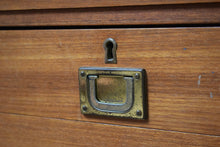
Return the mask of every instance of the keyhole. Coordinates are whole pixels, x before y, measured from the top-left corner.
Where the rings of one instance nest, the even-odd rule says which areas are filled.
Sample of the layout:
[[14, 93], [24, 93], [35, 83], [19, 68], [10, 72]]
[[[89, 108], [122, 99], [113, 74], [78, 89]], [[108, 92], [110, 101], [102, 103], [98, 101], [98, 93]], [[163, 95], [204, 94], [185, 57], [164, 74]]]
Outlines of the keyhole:
[[115, 63], [116, 65], [117, 61], [116, 54], [117, 45], [114, 39], [110, 38], [109, 38], [107, 39], [106, 39], [103, 45], [103, 46], [105, 50], [105, 63]]
[[113, 56], [112, 50], [113, 48], [113, 43], [110, 41], [109, 40], [106, 44], [107, 52], [107, 56], [108, 60], [112, 60]]

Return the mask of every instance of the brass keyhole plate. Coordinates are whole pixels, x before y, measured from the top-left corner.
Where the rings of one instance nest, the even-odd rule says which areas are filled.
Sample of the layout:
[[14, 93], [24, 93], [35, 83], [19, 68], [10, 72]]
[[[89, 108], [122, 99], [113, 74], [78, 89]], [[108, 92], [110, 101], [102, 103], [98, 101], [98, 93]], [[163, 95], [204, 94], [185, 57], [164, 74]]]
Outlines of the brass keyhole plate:
[[145, 84], [146, 86], [146, 72], [144, 69], [128, 68], [108, 68], [86, 67], [80, 67], [79, 70], [79, 84], [81, 111], [84, 114], [90, 114], [111, 116], [126, 117], [131, 118], [144, 119], [146, 114], [146, 95], [145, 93], [146, 89]]

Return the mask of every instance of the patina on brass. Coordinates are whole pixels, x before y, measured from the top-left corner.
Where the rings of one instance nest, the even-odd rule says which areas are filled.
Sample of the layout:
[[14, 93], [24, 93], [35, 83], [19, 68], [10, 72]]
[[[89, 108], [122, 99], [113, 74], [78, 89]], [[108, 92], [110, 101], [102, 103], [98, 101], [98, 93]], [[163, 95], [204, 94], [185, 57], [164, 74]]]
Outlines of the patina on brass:
[[112, 116], [127, 117], [133, 118], [144, 119], [145, 117], [145, 102], [146, 104], [145, 97], [145, 77], [146, 73], [144, 69], [122, 68], [107, 68], [85, 67], [81, 67], [79, 70], [79, 84], [80, 92], [81, 112], [84, 114], [91, 114]]
[[[123, 76], [115, 76], [99, 75], [97, 79], [96, 80], [96, 92], [98, 101], [104, 102], [107, 103], [111, 103], [122, 104], [126, 102], [126, 81]], [[119, 85], [121, 86], [118, 86]]]

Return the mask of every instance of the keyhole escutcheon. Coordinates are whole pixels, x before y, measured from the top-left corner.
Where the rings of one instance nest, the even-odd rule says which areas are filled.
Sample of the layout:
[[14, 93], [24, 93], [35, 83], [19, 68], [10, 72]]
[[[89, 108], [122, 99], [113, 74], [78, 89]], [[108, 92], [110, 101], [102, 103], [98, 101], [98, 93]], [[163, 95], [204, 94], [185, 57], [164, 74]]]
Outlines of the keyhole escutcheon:
[[111, 38], [109, 38], [105, 40], [103, 44], [103, 45], [105, 52], [105, 63], [116, 64], [117, 62], [116, 52], [117, 48], [117, 44], [115, 40]]

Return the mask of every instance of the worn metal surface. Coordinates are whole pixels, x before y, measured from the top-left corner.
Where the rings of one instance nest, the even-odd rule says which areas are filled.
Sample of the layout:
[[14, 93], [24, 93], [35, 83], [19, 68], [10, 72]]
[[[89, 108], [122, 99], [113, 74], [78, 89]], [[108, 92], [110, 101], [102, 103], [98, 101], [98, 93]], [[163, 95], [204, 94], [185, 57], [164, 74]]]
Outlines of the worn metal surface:
[[146, 115], [146, 110], [145, 106], [146, 102], [145, 93], [145, 79], [146, 73], [144, 69], [122, 68], [105, 68], [87, 67], [79, 68], [79, 84], [80, 92], [81, 112], [84, 114], [91, 114], [112, 116], [127, 117], [133, 118], [144, 119]]

